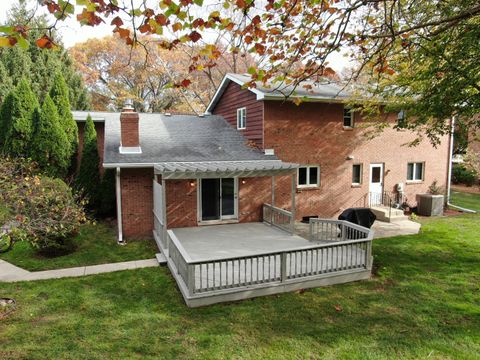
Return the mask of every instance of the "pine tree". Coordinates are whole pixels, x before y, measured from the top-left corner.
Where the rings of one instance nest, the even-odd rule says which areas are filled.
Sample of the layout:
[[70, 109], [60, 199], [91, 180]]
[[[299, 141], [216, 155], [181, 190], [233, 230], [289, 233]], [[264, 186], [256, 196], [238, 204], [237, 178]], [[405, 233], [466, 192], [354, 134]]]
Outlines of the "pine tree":
[[64, 78], [61, 73], [57, 73], [55, 76], [52, 88], [50, 90], [50, 95], [55, 105], [56, 105], [59, 116], [61, 126], [65, 132], [70, 146], [69, 152], [71, 157], [76, 153], [78, 145], [78, 128], [71, 112], [69, 97], [69, 91]]
[[35, 129], [31, 155], [32, 159], [36, 161], [44, 172], [50, 176], [57, 177], [65, 177], [70, 163], [69, 148], [66, 135], [60, 124], [58, 113], [55, 105], [49, 95], [47, 95], [40, 111], [36, 110], [35, 117]]
[[5, 130], [5, 135], [3, 147], [4, 152], [13, 156], [28, 156], [30, 153], [30, 143], [32, 139], [33, 130], [33, 118], [34, 112], [38, 107], [38, 101], [30, 86], [30, 84], [24, 77], [16, 87], [12, 94], [9, 115], [4, 115], [3, 123]]
[[4, 147], [3, 144], [4, 144], [7, 130], [7, 125], [11, 122], [11, 118], [13, 99], [13, 91], [10, 91], [3, 100], [0, 109], [0, 151], [2, 151]]
[[[7, 71], [4, 66], [0, 61], [0, 104], [2, 103], [7, 95], [13, 88], [13, 84], [9, 76]], [[1, 123], [1, 118], [0, 121]]]
[[83, 192], [83, 193], [89, 200], [90, 208], [95, 208], [99, 203], [99, 199], [100, 195], [99, 190], [100, 183], [99, 166], [99, 159], [97, 145], [97, 136], [93, 121], [90, 115], [88, 115], [84, 129], [84, 137], [82, 155], [79, 171], [76, 180], [76, 187]]

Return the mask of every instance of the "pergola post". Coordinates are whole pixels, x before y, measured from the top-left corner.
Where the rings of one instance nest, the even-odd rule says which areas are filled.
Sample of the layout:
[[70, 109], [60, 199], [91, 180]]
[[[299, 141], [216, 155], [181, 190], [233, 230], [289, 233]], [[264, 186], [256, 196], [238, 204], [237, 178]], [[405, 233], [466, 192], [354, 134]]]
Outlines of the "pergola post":
[[291, 223], [291, 232], [293, 236], [295, 232], [295, 203], [296, 183], [296, 173], [293, 173], [291, 179], [291, 212], [292, 216]]
[[276, 176], [272, 175], [271, 192], [271, 205], [274, 206], [275, 206], [275, 177]]
[[[166, 181], [163, 175], [161, 176], [162, 194], [163, 201], [162, 205], [163, 209], [162, 208], [163, 216], [163, 223], [164, 221], [162, 232], [163, 230], [162, 237], [164, 239], [164, 243], [167, 244], [167, 251], [169, 251], [168, 247], [169, 241], [167, 241], [167, 235], [168, 237], [167, 230], [167, 200], [166, 193], [167, 195], [166, 188]], [[167, 256], [167, 253], [163, 255]]]

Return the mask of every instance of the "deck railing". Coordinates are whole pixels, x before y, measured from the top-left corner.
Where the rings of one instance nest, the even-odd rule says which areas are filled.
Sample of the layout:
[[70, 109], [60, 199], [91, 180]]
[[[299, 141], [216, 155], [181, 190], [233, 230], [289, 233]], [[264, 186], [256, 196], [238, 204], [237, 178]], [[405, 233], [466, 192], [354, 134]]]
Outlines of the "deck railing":
[[294, 231], [294, 222], [293, 218], [292, 213], [286, 210], [273, 206], [269, 204], [263, 204], [263, 221], [268, 224], [279, 228], [288, 232], [293, 233]]
[[[259, 287], [282, 283], [291, 283], [318, 278], [337, 273], [371, 269], [371, 257], [372, 235], [370, 230], [347, 222], [330, 220], [312, 219], [317, 236], [328, 241], [333, 238], [336, 242], [311, 245], [281, 251], [258, 253], [253, 255], [232, 257], [213, 260], [209, 259], [199, 260], [192, 260], [172, 231], [167, 231], [168, 258], [171, 269], [175, 274], [181, 289], [190, 297], [202, 294], [224, 293], [237, 289]], [[328, 224], [329, 232], [320, 231], [322, 224]], [[337, 229], [334, 237], [333, 226]], [[323, 234], [332, 234], [324, 238]]]

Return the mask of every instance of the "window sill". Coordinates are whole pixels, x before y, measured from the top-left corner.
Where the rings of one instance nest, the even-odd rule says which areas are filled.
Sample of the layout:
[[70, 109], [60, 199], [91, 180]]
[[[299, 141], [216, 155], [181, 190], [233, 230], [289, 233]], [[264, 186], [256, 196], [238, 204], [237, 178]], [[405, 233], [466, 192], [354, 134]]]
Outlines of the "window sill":
[[411, 185], [420, 184], [424, 183], [424, 180], [407, 180], [406, 183], [407, 185]]
[[237, 130], [246, 130], [246, 128], [237, 128]]
[[347, 126], [343, 126], [343, 130], [346, 131], [353, 131], [354, 129], [354, 127]]
[[351, 184], [351, 188], [361, 188], [362, 186], [362, 184]]
[[296, 191], [298, 192], [314, 190], [319, 190], [320, 188], [320, 186], [297, 186]]

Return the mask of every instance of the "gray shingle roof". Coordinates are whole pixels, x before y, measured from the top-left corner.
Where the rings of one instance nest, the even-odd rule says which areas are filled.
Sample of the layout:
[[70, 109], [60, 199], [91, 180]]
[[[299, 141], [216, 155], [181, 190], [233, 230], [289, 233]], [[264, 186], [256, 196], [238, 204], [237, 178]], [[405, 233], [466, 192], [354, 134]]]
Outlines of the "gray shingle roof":
[[[188, 115], [172, 115], [140, 113], [139, 130], [141, 154], [123, 154], [119, 152], [120, 140], [120, 113], [99, 113], [91, 112], [92, 117], [102, 115], [105, 122], [105, 136], [104, 165], [108, 167], [118, 164], [129, 164], [133, 166], [140, 166], [144, 164], [150, 166], [162, 162], [190, 162], [223, 161], [268, 160], [278, 160], [275, 156], [265, 155], [262, 151], [249, 147], [245, 138], [221, 117], [212, 115], [203, 117]], [[76, 112], [76, 119], [85, 118], [89, 112]]]
[[[265, 85], [261, 82], [256, 82], [256, 88], [248, 88], [248, 90], [256, 94], [258, 100], [268, 99], [269, 100], [283, 100], [287, 96], [290, 98], [306, 98], [310, 100], [333, 102], [343, 102], [349, 97], [349, 93], [342, 84], [332, 81], [334, 80], [325, 79], [319, 82], [309, 81], [301, 82], [295, 89], [293, 86], [282, 83], [269, 84]], [[251, 81], [250, 75], [246, 74], [240, 74], [228, 73], [224, 78], [219, 88], [207, 108], [207, 112], [211, 112], [221, 97], [229, 82], [234, 82], [242, 86]], [[307, 89], [304, 86], [312, 87]]]

